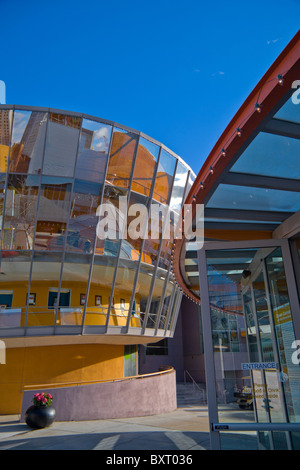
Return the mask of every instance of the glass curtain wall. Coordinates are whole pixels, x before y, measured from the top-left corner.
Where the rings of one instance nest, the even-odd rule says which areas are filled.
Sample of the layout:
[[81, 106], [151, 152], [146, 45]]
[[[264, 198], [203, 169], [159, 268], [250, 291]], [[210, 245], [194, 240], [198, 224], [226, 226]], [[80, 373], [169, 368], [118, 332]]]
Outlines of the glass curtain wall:
[[[22, 109], [0, 110], [0, 189], [1, 241], [0, 328], [21, 327], [49, 327], [55, 332], [63, 328], [77, 327], [84, 333], [86, 327], [101, 327], [103, 333], [111, 326], [145, 329], [170, 331], [176, 317], [172, 308], [179, 308], [179, 292], [169, 276], [172, 245], [183, 199], [195, 177], [185, 165], [163, 147], [138, 133], [83, 115], [22, 107]], [[104, 204], [109, 212], [101, 213]], [[140, 212], [135, 208], [146, 208]], [[126, 212], [132, 206], [132, 212]]]

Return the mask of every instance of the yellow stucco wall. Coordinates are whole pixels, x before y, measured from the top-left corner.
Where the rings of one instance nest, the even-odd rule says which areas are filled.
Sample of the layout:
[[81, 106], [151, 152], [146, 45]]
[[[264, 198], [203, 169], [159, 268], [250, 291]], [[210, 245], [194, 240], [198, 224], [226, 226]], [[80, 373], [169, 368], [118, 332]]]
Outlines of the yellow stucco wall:
[[[36, 281], [31, 283], [31, 292], [36, 295], [36, 301], [34, 306], [29, 306], [28, 315], [27, 326], [50, 326], [54, 324], [55, 320], [55, 311], [47, 307], [48, 301], [49, 289], [53, 288], [58, 290], [58, 282], [44, 281]], [[85, 325], [105, 325], [106, 321], [106, 314], [108, 309], [110, 290], [102, 287], [92, 285], [90, 289], [85, 320]], [[28, 282], [13, 282], [0, 282], [0, 292], [4, 290], [9, 290], [13, 292], [12, 308], [22, 308], [22, 313], [19, 317], [19, 326], [24, 326], [25, 320], [26, 304], [26, 300], [28, 289]], [[109, 324], [111, 325], [122, 326], [126, 325], [131, 293], [115, 289], [114, 297], [115, 301]], [[74, 282], [66, 282], [62, 284], [62, 289], [66, 289], [70, 290], [70, 307], [75, 307], [83, 310], [83, 306], [80, 305], [80, 294], [86, 292], [86, 283]], [[82, 313], [71, 312], [62, 314], [58, 312], [57, 324], [81, 325], [82, 321]], [[131, 317], [130, 326], [140, 327], [140, 317]], [[102, 307], [95, 306], [95, 295], [101, 295], [102, 301]], [[139, 310], [139, 295], [136, 296], [137, 308]], [[121, 308], [121, 299], [124, 299], [124, 309]], [[0, 317], [0, 327], [2, 323], [4, 320]]]
[[18, 414], [21, 410], [22, 395], [23, 387], [27, 385], [57, 384], [71, 382], [81, 382], [110, 380], [124, 377], [124, 345], [101, 345], [91, 344], [77, 345], [65, 345], [19, 348], [9, 348], [6, 352], [6, 364], [0, 364], [0, 414]]

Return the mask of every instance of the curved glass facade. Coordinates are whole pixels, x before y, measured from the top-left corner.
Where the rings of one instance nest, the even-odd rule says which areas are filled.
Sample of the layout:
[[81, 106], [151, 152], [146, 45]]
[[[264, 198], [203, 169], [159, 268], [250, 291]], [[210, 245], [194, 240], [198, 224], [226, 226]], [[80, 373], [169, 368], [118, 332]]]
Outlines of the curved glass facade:
[[[164, 336], [173, 334], [181, 295], [170, 276], [171, 254], [175, 228], [183, 201], [194, 179], [194, 174], [183, 161], [160, 144], [136, 131], [85, 115], [55, 110], [5, 105], [0, 107], [0, 182], [1, 186], [0, 209], [1, 218], [0, 333], [2, 337], [8, 336], [83, 333], [126, 333]], [[156, 236], [130, 237], [130, 230], [138, 224], [146, 233], [155, 221]], [[103, 206], [118, 217], [111, 235], [110, 231], [109, 214], [100, 210]], [[146, 208], [142, 218], [129, 211], [133, 204]], [[170, 237], [161, 237], [167, 226], [170, 230]], [[119, 205], [124, 204], [129, 208], [125, 216]], [[101, 228], [105, 229], [106, 236], [100, 236]]]

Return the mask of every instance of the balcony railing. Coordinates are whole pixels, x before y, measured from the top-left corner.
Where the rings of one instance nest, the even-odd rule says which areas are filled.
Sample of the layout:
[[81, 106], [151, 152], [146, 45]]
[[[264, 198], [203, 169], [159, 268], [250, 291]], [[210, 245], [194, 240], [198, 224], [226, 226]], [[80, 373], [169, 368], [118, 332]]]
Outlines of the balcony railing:
[[[113, 307], [112, 306], [108, 317], [108, 307], [86, 307], [86, 311], [82, 306], [69, 307], [29, 306], [26, 312], [26, 307], [14, 308], [8, 308], [4, 306], [0, 307], [0, 338], [30, 336], [44, 336], [64, 334], [103, 334], [107, 333], [114, 334], [127, 334], [130, 328], [130, 334], [152, 336], [157, 335], [161, 337], [170, 335], [170, 333], [164, 325], [157, 326], [157, 321], [158, 317], [157, 313], [151, 313], [146, 317], [143, 312], [135, 311], [128, 319], [129, 309]], [[146, 325], [143, 321], [147, 321]]]

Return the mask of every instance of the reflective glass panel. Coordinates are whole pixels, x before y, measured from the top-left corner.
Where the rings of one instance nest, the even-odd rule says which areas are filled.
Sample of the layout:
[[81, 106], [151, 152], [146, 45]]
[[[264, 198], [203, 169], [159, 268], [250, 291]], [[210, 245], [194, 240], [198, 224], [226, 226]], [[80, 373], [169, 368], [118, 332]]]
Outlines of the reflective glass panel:
[[176, 289], [175, 295], [174, 297], [173, 304], [171, 307], [171, 315], [169, 316], [169, 320], [167, 324], [167, 330], [169, 330], [174, 333], [174, 331], [176, 327], [176, 321], [178, 313], [181, 303], [182, 295], [181, 291], [177, 288]]
[[[5, 185], [6, 175], [4, 174], [0, 174], [0, 231], [2, 232], [3, 214], [4, 199], [5, 193]], [[3, 243], [3, 241], [2, 234], [1, 232], [1, 247]]]
[[153, 181], [153, 177], [154, 173], [159, 152], [159, 148], [158, 146], [143, 138], [140, 138], [138, 148], [136, 160], [134, 170], [132, 186], [131, 190], [137, 192], [149, 197]]
[[164, 269], [168, 269], [170, 264], [171, 258], [171, 254], [173, 246], [175, 235], [175, 228], [177, 225], [179, 217], [176, 212], [171, 211], [168, 215], [170, 216], [166, 218], [166, 224], [164, 228], [163, 233], [159, 263], [158, 265]]
[[[116, 264], [116, 258], [109, 256], [98, 256], [96, 255], [94, 259], [88, 296], [84, 325], [104, 326], [106, 324], [106, 320], [113, 281]], [[109, 324], [119, 324], [113, 322], [116, 317], [112, 316]]]
[[169, 280], [167, 283], [163, 301], [162, 304], [162, 308], [161, 313], [158, 324], [158, 328], [161, 329], [165, 329], [167, 326], [169, 322], [169, 314], [170, 314], [174, 299], [175, 288], [175, 284], [171, 281]]
[[59, 286], [59, 282], [61, 271], [62, 257], [62, 253], [40, 253], [36, 252], [34, 255], [32, 268], [31, 281], [29, 289], [31, 294], [35, 293], [36, 294], [34, 303], [30, 303], [28, 306], [28, 319], [27, 326], [53, 326], [57, 317], [58, 317], [60, 306], [69, 306], [70, 296], [68, 291], [64, 292], [65, 295], [58, 299]]
[[248, 343], [249, 353], [249, 357], [252, 362], [259, 362], [258, 349], [257, 330], [256, 326], [254, 310], [252, 299], [251, 291], [247, 291], [243, 297], [245, 317], [247, 331]]
[[48, 119], [45, 152], [43, 168], [43, 174], [48, 175], [54, 175], [68, 177], [73, 177], [75, 168], [75, 164], [79, 140], [79, 133], [81, 121], [81, 118], [75, 117], [52, 113], [50, 113]]
[[158, 320], [158, 316], [160, 312], [163, 290], [166, 280], [166, 273], [163, 269], [158, 269], [156, 275], [154, 283], [153, 293], [152, 295], [148, 318], [146, 328], [155, 328], [156, 324]]
[[[104, 188], [103, 201], [102, 199], [101, 209], [98, 213], [99, 217], [97, 229], [96, 254], [104, 254], [108, 256], [117, 256], [120, 244], [120, 241], [123, 236], [125, 224], [126, 224], [128, 191], [120, 188], [116, 188], [112, 186], [106, 185]], [[126, 254], [128, 250], [126, 245], [124, 242], [122, 249], [124, 249], [124, 256], [128, 256]], [[129, 251], [130, 254], [130, 247], [128, 247]]]
[[101, 184], [75, 179], [72, 196], [71, 207], [71, 211], [67, 234], [66, 249], [68, 251], [86, 253], [91, 253], [93, 250], [95, 241], [98, 218], [97, 211], [100, 201], [102, 188]]
[[270, 320], [266, 294], [263, 273], [261, 272], [257, 278], [253, 283], [254, 295], [255, 306], [260, 338], [261, 352], [263, 361], [274, 361], [274, 354], [272, 340]]
[[121, 129], [115, 128], [113, 133], [108, 167], [107, 171], [106, 182], [118, 187], [127, 188], [129, 187], [129, 183], [133, 168], [133, 161], [137, 150], [138, 136], [129, 132], [127, 132]]
[[184, 199], [186, 198], [190, 191], [195, 180], [195, 175], [190, 171], [188, 178], [188, 180], [186, 190], [184, 197]]
[[261, 132], [254, 139], [232, 167], [230, 172], [235, 172], [260, 175], [285, 178], [299, 179], [300, 175], [299, 161], [300, 143], [300, 139], [294, 139], [289, 137]]
[[129, 311], [136, 273], [137, 264], [132, 261], [127, 261], [124, 259], [120, 259], [118, 265], [113, 296], [113, 305], [110, 314], [110, 324], [122, 325], [125, 326], [127, 322], [128, 315], [130, 315], [130, 321], [129, 326], [136, 327], [141, 327], [140, 316], [140, 305], [137, 297], [134, 298], [131, 311]]
[[[270, 368], [262, 371], [258, 370], [252, 371], [254, 386], [254, 396], [256, 403], [258, 421], [271, 422], [285, 422], [285, 408], [282, 388], [280, 385], [278, 371], [274, 368]], [[276, 346], [273, 341], [273, 328], [267, 295], [263, 272], [260, 273], [253, 282], [254, 302], [257, 317], [259, 336], [260, 362], [277, 362], [277, 357], [275, 353]]]
[[87, 284], [89, 277], [89, 273], [91, 261], [91, 255], [85, 255], [72, 253], [66, 253], [64, 261], [62, 276], [60, 293], [59, 297], [62, 298], [66, 297], [66, 293], [70, 292], [70, 298], [69, 305], [60, 306], [57, 322], [58, 325], [82, 325], [83, 315], [86, 300], [87, 290]]
[[147, 304], [149, 297], [150, 290], [152, 277], [154, 273], [154, 267], [145, 265], [147, 264], [141, 263], [140, 270], [138, 276], [136, 288], [134, 295], [135, 295], [135, 300], [137, 305], [139, 305], [139, 312], [141, 319], [142, 323], [144, 322], [145, 312], [146, 312]]
[[[256, 253], [256, 250], [215, 250], [207, 252], [207, 264], [211, 326], [214, 355], [214, 361], [219, 419], [220, 422], [235, 422], [241, 420], [245, 422], [253, 422], [255, 418], [251, 403], [251, 378], [249, 372], [242, 369], [241, 362], [247, 362], [245, 327], [243, 319], [243, 305], [241, 292], [243, 285], [243, 273], [248, 267]], [[242, 414], [241, 410], [246, 410]]]
[[296, 192], [283, 191], [270, 189], [248, 187], [231, 185], [220, 184], [206, 206], [208, 207], [229, 208], [239, 209], [262, 210], [295, 212], [300, 209], [300, 194]]
[[143, 239], [148, 237], [148, 229], [150, 206], [149, 198], [143, 196], [135, 192], [131, 192], [128, 206], [126, 232], [126, 239], [122, 239], [122, 244], [121, 257], [130, 258], [134, 260], [138, 260], [140, 255]]
[[37, 205], [40, 178], [37, 174], [29, 176], [25, 175], [8, 174], [8, 178], [6, 194], [5, 211], [3, 232], [2, 247], [5, 249], [13, 249], [17, 250], [32, 249], [33, 243]]
[[8, 157], [9, 153], [10, 137], [11, 132], [12, 114], [12, 110], [1, 110], [0, 113], [0, 172], [7, 172]]
[[[257, 422], [266, 423], [299, 422], [299, 364], [293, 364], [293, 351], [292, 344], [295, 339], [281, 248], [255, 248], [257, 249], [215, 250], [207, 251], [207, 261], [212, 337], [214, 348], [214, 359], [215, 379], [218, 403], [217, 407], [219, 422]], [[289, 443], [284, 432], [272, 433], [257, 433], [260, 445], [276, 449], [286, 449]], [[242, 322], [244, 314], [246, 324]]]
[[294, 421], [299, 422], [300, 416], [300, 373], [299, 364], [293, 362], [293, 354], [295, 349], [291, 348], [295, 338], [287, 285], [281, 249], [278, 248], [266, 258], [266, 263], [270, 293], [270, 298], [274, 321], [274, 326], [277, 342], [278, 351], [281, 364], [281, 379], [284, 387], [290, 421]]
[[176, 162], [176, 159], [163, 149], [161, 151], [158, 168], [156, 176], [155, 186], [153, 196], [154, 199], [164, 204], [168, 204], [171, 192]]
[[178, 162], [175, 177], [172, 193], [170, 201], [170, 208], [171, 210], [179, 212], [184, 201], [183, 202], [184, 191], [186, 186], [186, 182], [188, 173], [187, 169], [180, 163], [182, 162]]
[[257, 438], [257, 434], [255, 431], [233, 432], [229, 432], [220, 432], [220, 439], [221, 449], [226, 451], [227, 450], [257, 450], [257, 451], [262, 449], [269, 450], [270, 448], [270, 444], [268, 434], [269, 433], [265, 433], [263, 440], [259, 443]]
[[292, 249], [293, 261], [294, 268], [296, 280], [298, 291], [298, 296], [300, 300], [300, 233], [297, 233], [294, 238], [291, 242]]
[[298, 432], [292, 432], [291, 434], [293, 446], [294, 449], [299, 450], [300, 448], [300, 433]]
[[52, 177], [43, 176], [42, 178], [37, 215], [37, 223], [35, 241], [35, 250], [59, 251], [63, 251], [65, 240], [65, 233], [70, 207], [71, 180], [66, 178]]
[[167, 217], [168, 215], [168, 207], [161, 204], [159, 204], [154, 201], [152, 202], [149, 214], [148, 227], [148, 235], [145, 239], [142, 256], [142, 261], [146, 263], [155, 265], [157, 261], [159, 251], [161, 245], [164, 221], [168, 221]]
[[79, 179], [102, 183], [104, 180], [105, 170], [109, 149], [111, 134], [111, 126], [110, 126], [94, 121], [83, 119], [79, 145], [75, 176]]
[[19, 110], [15, 110], [14, 113], [12, 137], [9, 164], [9, 171], [13, 173], [26, 173], [37, 174], [41, 173], [44, 150], [44, 146], [47, 124], [47, 113], [39, 112], [34, 112]]

